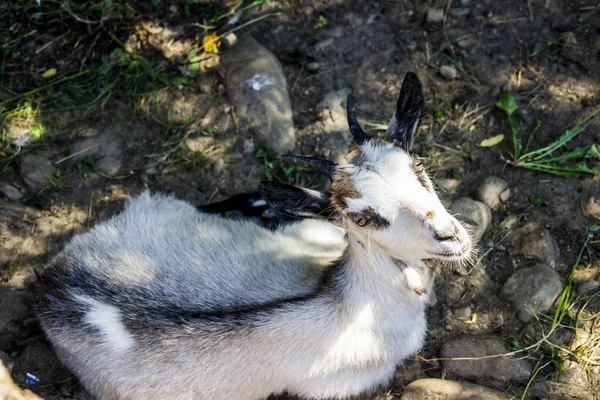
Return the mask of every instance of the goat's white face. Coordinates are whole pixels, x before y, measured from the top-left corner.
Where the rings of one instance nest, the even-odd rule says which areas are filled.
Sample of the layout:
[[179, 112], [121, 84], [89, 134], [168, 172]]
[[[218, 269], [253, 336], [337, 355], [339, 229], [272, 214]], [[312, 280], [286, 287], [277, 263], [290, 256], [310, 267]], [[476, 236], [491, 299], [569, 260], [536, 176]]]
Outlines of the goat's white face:
[[389, 143], [369, 138], [359, 125], [356, 119], [352, 97], [347, 98], [348, 120], [351, 133], [362, 151], [354, 164], [338, 165], [330, 161], [305, 157], [285, 156], [285, 160], [293, 164], [321, 171], [332, 180], [330, 192], [326, 194], [271, 182], [262, 182], [261, 187], [262, 195], [271, 206], [287, 214], [299, 217], [323, 218], [344, 227], [367, 245], [374, 245], [392, 257], [401, 260], [437, 259], [459, 261], [466, 259], [471, 253], [471, 240], [463, 226], [445, 210], [419, 160], [409, 153], [423, 113], [424, 102], [421, 84], [416, 75], [408, 72], [403, 83], [396, 110], [388, 128]]
[[377, 246], [392, 257], [403, 260], [412, 260], [432, 258], [455, 261], [462, 260], [470, 254], [471, 242], [468, 234], [459, 222], [445, 210], [433, 188], [433, 186], [420, 161], [399, 147], [389, 143], [378, 143], [372, 140], [361, 146], [361, 154], [356, 163], [338, 167], [341, 179], [350, 179], [351, 183], [336, 183], [334, 178], [333, 188], [346, 187], [352, 186], [355, 190], [350, 191], [350, 197], [338, 197], [332, 192], [332, 198], [337, 198], [338, 206], [345, 206], [341, 212], [346, 218], [345, 228], [360, 238], [368, 245]]

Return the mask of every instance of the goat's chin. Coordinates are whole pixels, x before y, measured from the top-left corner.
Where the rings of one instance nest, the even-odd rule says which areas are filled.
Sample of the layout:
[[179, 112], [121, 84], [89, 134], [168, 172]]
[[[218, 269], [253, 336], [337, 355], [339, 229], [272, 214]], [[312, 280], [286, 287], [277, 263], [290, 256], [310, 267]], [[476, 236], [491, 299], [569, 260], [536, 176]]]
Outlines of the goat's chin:
[[441, 251], [431, 251], [430, 253], [431, 259], [435, 259], [440, 261], [447, 262], [462, 264], [467, 262], [474, 257], [474, 250], [472, 245], [469, 241], [469, 243], [465, 243], [462, 247], [455, 249], [448, 249]]

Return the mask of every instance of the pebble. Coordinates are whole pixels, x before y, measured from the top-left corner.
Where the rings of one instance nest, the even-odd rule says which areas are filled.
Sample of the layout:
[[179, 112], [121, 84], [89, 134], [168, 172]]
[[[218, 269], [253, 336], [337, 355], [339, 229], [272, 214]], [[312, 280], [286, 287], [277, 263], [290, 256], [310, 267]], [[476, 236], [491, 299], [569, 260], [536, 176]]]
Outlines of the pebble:
[[210, 148], [215, 145], [215, 141], [214, 137], [201, 135], [200, 136], [192, 137], [187, 138], [184, 143], [188, 150], [195, 152], [201, 152]]
[[579, 295], [591, 294], [598, 291], [600, 289], [600, 285], [597, 281], [593, 280], [588, 280], [590, 281], [584, 281], [578, 284], [576, 289], [576, 293]]
[[508, 400], [510, 397], [498, 391], [482, 386], [466, 382], [432, 378], [426, 378], [414, 381], [405, 388], [400, 397], [400, 400], [490, 400]]
[[537, 312], [546, 312], [552, 307], [555, 301], [562, 291], [562, 282], [557, 272], [548, 265], [539, 264], [534, 267], [519, 269], [510, 276], [503, 286], [499, 294], [502, 299], [510, 302], [517, 313], [520, 320], [524, 322], [530, 321], [533, 317], [531, 312], [524, 307], [526, 307]]
[[486, 176], [476, 189], [474, 198], [484, 203], [493, 210], [507, 201], [510, 196], [510, 189], [507, 182], [501, 178], [494, 176]]
[[483, 203], [466, 197], [461, 197], [454, 201], [450, 207], [451, 214], [456, 216], [457, 219], [467, 225], [466, 227], [471, 230], [471, 236], [475, 241], [479, 241], [490, 225], [492, 217], [490, 208]]
[[250, 36], [247, 35], [239, 39], [238, 44], [231, 50], [224, 54], [223, 64], [226, 68], [226, 80], [227, 92], [230, 102], [234, 106], [237, 115], [242, 122], [249, 125], [252, 130], [258, 134], [266, 145], [277, 153], [286, 153], [294, 148], [296, 141], [292, 118], [292, 110], [285, 76], [281, 64], [273, 54]]
[[212, 170], [215, 175], [220, 175], [223, 171], [225, 164], [223, 159], [222, 158], [218, 158], [213, 164], [212, 166]]
[[55, 168], [52, 162], [48, 158], [37, 155], [29, 154], [22, 157], [20, 165], [21, 171], [21, 176], [25, 184], [30, 191], [36, 193], [48, 187], [53, 178]]
[[432, 8], [427, 11], [426, 20], [428, 23], [432, 23], [433, 24], [442, 22], [444, 17], [444, 9], [442, 8]]
[[433, 181], [436, 187], [437, 187], [443, 190], [442, 196], [443, 195], [445, 194], [450, 195], [454, 194], [456, 190], [460, 183], [460, 181], [456, 179], [448, 178], [435, 178]]
[[321, 102], [317, 105], [317, 109], [320, 113], [325, 126], [324, 127], [324, 133], [330, 134], [334, 132], [340, 132], [345, 136], [349, 136], [347, 118], [345, 104], [346, 106], [347, 97], [352, 91], [348, 88], [343, 88], [338, 90], [334, 90], [327, 92]]
[[[525, 360], [521, 360], [510, 357], [499, 357], [493, 358], [474, 360], [444, 360], [443, 364], [447, 372], [451, 375], [466, 379], [480, 379], [485, 380], [490, 379], [495, 381], [506, 382], [527, 379], [531, 373], [531, 369]], [[502, 354], [508, 352], [506, 347], [504, 338], [497, 336], [460, 336], [449, 340], [442, 345], [441, 354], [441, 358], [476, 357], [480, 357], [488, 355]]]
[[97, 136], [77, 141], [71, 147], [71, 152], [74, 156], [70, 159], [73, 163], [87, 156], [91, 157], [99, 170], [110, 175], [116, 175], [120, 171], [122, 164], [122, 157], [124, 142], [119, 133], [123, 130], [128, 131], [129, 127], [115, 127], [105, 128]]
[[457, 76], [457, 72], [456, 68], [452, 65], [445, 65], [440, 68], [440, 73], [445, 79], [450, 80], [454, 80]]
[[320, 63], [316, 62], [311, 62], [306, 65], [306, 69], [309, 71], [314, 72], [318, 71], [320, 68]]
[[227, 48], [231, 48], [235, 46], [238, 42], [238, 38], [236, 34], [232, 32], [231, 32], [220, 38], [221, 39], [221, 43]]
[[582, 211], [583, 215], [591, 219], [600, 220], [600, 180], [583, 191], [580, 198], [580, 204]]
[[449, 14], [454, 17], [458, 18], [462, 18], [465, 17], [470, 14], [471, 10], [467, 7], [458, 7], [456, 8], [452, 8], [449, 10]]
[[36, 209], [19, 203], [15, 203], [7, 202], [0, 201], [0, 215], [8, 215], [17, 218], [21, 218], [25, 217], [29, 219], [34, 219], [40, 217], [40, 212]]
[[17, 188], [10, 184], [5, 182], [0, 182], [0, 193], [1, 193], [10, 201], [18, 201], [22, 199], [23, 195]]
[[554, 268], [556, 268], [559, 255], [559, 249], [557, 244], [547, 229], [532, 222], [522, 227], [515, 232], [514, 253], [521, 255], [526, 258], [540, 261], [545, 263]]

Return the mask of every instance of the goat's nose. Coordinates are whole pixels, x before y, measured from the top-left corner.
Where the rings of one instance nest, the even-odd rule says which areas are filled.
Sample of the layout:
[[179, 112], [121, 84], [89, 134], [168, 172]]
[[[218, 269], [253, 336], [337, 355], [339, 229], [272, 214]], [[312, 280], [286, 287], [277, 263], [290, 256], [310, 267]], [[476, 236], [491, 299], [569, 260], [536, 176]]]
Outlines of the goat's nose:
[[455, 239], [458, 237], [459, 230], [458, 223], [454, 220], [450, 220], [445, 223], [438, 225], [434, 228], [433, 234], [435, 238], [441, 241], [445, 241]]

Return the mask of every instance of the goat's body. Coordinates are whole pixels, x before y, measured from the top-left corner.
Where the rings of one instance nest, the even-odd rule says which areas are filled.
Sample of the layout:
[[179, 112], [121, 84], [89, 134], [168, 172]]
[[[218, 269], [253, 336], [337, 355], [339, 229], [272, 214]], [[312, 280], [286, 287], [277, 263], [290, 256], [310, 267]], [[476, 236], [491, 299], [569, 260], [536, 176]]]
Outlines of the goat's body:
[[251, 224], [199, 213], [190, 205], [168, 197], [143, 195], [131, 201], [120, 215], [75, 238], [43, 272], [36, 290], [42, 294], [37, 306], [41, 323], [62, 361], [77, 374], [86, 388], [100, 399], [260, 399], [284, 391], [310, 398], [345, 397], [371, 390], [389, 381], [398, 362], [420, 349], [425, 333], [425, 297], [410, 290], [404, 270], [416, 271], [426, 288], [431, 284], [425, 268], [411, 268], [358, 243], [347, 248], [343, 231], [324, 222], [306, 221], [273, 232]]

